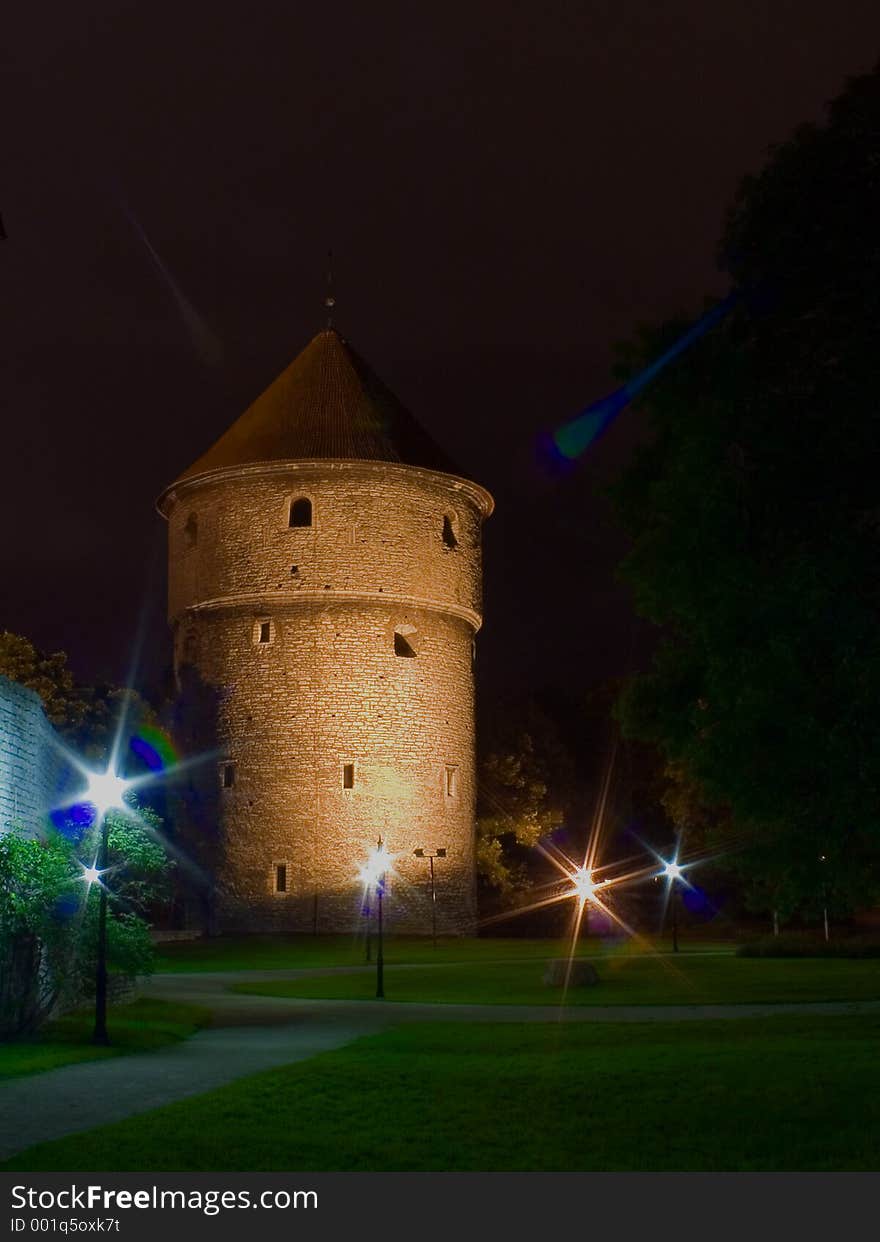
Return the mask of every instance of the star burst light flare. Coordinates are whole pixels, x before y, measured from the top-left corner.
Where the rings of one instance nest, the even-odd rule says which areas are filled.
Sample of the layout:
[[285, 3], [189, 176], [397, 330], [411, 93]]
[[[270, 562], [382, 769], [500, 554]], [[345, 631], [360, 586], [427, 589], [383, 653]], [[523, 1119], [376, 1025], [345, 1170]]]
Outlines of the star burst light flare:
[[377, 846], [371, 848], [367, 857], [358, 869], [358, 878], [363, 884], [365, 888], [375, 887], [387, 873], [393, 872], [393, 861], [394, 857], [387, 849], [384, 843], [380, 842]]

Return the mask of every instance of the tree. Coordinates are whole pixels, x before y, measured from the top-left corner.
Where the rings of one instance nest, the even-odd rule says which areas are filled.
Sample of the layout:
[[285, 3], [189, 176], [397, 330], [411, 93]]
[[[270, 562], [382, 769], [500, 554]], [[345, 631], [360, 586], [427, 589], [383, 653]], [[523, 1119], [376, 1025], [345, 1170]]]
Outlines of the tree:
[[533, 699], [495, 704], [493, 712], [481, 725], [478, 763], [477, 868], [482, 883], [505, 897], [525, 882], [525, 852], [562, 822], [565, 808], [570, 803], [574, 786], [573, 763], [555, 722]]
[[82, 726], [85, 716], [85, 702], [77, 690], [73, 676], [68, 667], [66, 653], [58, 652], [48, 655], [40, 652], [26, 637], [3, 630], [0, 634], [0, 674], [33, 690], [39, 695], [50, 723], [68, 737]]
[[64, 932], [59, 906], [72, 891], [73, 876], [69, 847], [58, 834], [42, 841], [14, 828], [0, 835], [0, 1038], [27, 1033], [42, 1024], [56, 1006], [70, 978], [70, 967], [74, 954], [74, 943]]
[[[85, 880], [84, 867], [93, 865], [97, 852], [98, 824], [84, 827], [80, 815], [72, 815], [66, 831], [48, 829], [40, 838], [16, 828], [0, 836], [0, 1036], [20, 1035], [37, 1029], [53, 1013], [93, 993], [97, 949], [99, 885]], [[170, 866], [157, 836], [161, 824], [151, 811], [139, 807], [136, 816], [112, 811], [108, 819], [108, 868], [105, 878], [110, 896], [108, 915], [108, 968], [117, 984], [152, 971], [153, 950], [145, 915], [149, 906], [167, 887]]]
[[[108, 894], [108, 970], [122, 985], [137, 976], [152, 973], [153, 949], [147, 917], [150, 904], [168, 895], [173, 868], [158, 837], [162, 822], [148, 808], [138, 807], [136, 816], [119, 812], [110, 812], [108, 818], [108, 865], [106, 875]], [[93, 994], [98, 938], [98, 885], [92, 884], [89, 889], [82, 916], [77, 957], [78, 993], [87, 996]], [[97, 825], [93, 832], [77, 844], [76, 856], [91, 863], [96, 853]]]
[[[876, 745], [880, 713], [880, 513], [876, 492], [877, 403], [875, 350], [880, 318], [880, 167], [875, 146], [880, 124], [880, 68], [848, 85], [823, 126], [805, 126], [773, 153], [761, 175], [744, 181], [731, 211], [720, 249], [722, 265], [749, 295], [735, 313], [665, 374], [644, 401], [654, 434], [613, 489], [617, 510], [633, 542], [621, 572], [634, 591], [637, 608], [660, 628], [662, 636], [651, 672], [630, 682], [618, 707], [625, 732], [656, 742], [706, 807], [720, 807], [724, 832], [735, 832], [737, 848], [730, 856], [754, 905], [815, 913], [825, 904], [843, 914], [876, 896], [875, 867], [880, 839], [880, 753]], [[623, 369], [635, 368], [677, 334], [680, 324], [645, 332], [629, 347]]]
[[135, 732], [142, 724], [155, 724], [156, 717], [152, 708], [136, 691], [104, 683], [88, 686], [77, 683], [67, 664], [65, 652], [43, 653], [26, 637], [3, 630], [0, 634], [0, 674], [33, 690], [40, 696], [48, 719], [64, 739], [72, 745], [84, 756], [96, 760], [107, 757], [118, 722], [124, 718], [129, 732]]

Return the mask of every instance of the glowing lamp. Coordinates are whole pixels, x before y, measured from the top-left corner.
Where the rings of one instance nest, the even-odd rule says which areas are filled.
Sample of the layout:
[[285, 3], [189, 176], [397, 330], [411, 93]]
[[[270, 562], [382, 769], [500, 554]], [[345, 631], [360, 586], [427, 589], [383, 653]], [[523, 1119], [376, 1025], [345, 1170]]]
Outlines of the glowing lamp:
[[89, 775], [85, 800], [94, 805], [100, 816], [104, 815], [109, 809], [124, 807], [124, 795], [128, 787], [129, 782], [109, 770], [103, 773], [93, 773]]
[[682, 867], [675, 861], [665, 862], [662, 874], [667, 880], [674, 881], [680, 879], [682, 875]]
[[391, 870], [392, 858], [383, 843], [379, 845], [371, 849], [366, 861], [359, 869], [358, 875], [362, 882], [368, 886], [378, 884], [387, 871]]
[[89, 867], [83, 867], [81, 879], [90, 886], [99, 881], [101, 873], [96, 866], [91, 866]]
[[586, 867], [582, 866], [575, 870], [571, 877], [574, 894], [578, 896], [582, 904], [593, 898], [597, 887], [593, 880], [592, 871]]

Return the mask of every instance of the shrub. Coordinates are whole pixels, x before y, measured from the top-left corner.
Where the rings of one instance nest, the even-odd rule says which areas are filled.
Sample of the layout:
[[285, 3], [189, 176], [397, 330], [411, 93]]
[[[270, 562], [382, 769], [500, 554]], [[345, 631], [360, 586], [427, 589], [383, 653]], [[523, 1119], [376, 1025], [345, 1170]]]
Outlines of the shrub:
[[743, 957], [772, 958], [869, 958], [880, 957], [880, 941], [854, 938], [835, 939], [827, 942], [823, 939], [806, 935], [787, 934], [774, 937], [766, 937], [743, 944], [737, 950], [737, 955]]

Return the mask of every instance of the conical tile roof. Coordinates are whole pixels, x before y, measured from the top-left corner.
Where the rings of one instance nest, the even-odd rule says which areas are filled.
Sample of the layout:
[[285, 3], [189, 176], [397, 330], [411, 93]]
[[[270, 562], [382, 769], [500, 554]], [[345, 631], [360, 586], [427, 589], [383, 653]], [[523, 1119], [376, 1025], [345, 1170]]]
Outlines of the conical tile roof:
[[368, 460], [402, 463], [455, 474], [460, 473], [407, 410], [336, 331], [330, 328], [320, 333], [205, 453], [180, 476], [181, 481], [212, 470], [248, 464], [303, 459]]

